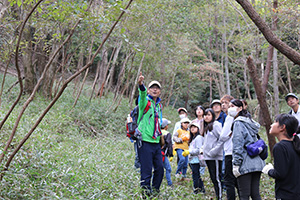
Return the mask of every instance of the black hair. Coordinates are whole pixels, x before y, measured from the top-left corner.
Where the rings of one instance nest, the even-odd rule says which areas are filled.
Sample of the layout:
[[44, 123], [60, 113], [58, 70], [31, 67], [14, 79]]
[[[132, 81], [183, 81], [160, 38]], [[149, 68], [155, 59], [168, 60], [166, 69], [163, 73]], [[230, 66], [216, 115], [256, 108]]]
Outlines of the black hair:
[[292, 115], [288, 114], [280, 114], [276, 116], [275, 121], [276, 123], [277, 121], [280, 126], [285, 125], [286, 131], [287, 132], [286, 136], [291, 139], [292, 137], [293, 139], [293, 144], [295, 149], [298, 154], [300, 154], [300, 140], [297, 134], [300, 133], [300, 129], [298, 120]]
[[251, 117], [250, 113], [246, 110], [244, 108], [243, 103], [242, 101], [237, 99], [234, 99], [229, 102], [238, 107], [242, 107], [242, 109], [238, 114], [236, 117], [241, 116], [243, 116], [251, 119]]
[[213, 124], [216, 118], [215, 113], [212, 108], [207, 108], [205, 111], [204, 115], [207, 115], [209, 111], [212, 115], [212, 119], [211, 122], [207, 123], [204, 119], [204, 133], [206, 133], [208, 131], [212, 131], [213, 129]]
[[190, 136], [188, 143], [189, 144], [199, 135], [200, 135], [199, 129], [197, 126], [197, 133], [196, 131], [195, 135], [191, 133], [191, 126], [195, 126], [193, 125], [190, 126], [190, 132], [189, 130]]
[[199, 108], [203, 110], [203, 113], [205, 113], [205, 108], [201, 105], [197, 106], [194, 110], [194, 113], [196, 117], [197, 118], [198, 118], [197, 113], [197, 109]]

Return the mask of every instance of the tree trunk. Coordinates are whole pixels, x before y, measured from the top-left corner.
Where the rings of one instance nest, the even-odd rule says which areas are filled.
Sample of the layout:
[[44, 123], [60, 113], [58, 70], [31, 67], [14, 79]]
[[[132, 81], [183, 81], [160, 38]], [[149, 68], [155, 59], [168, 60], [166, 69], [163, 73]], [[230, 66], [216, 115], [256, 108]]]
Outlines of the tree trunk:
[[266, 93], [263, 93], [262, 90], [262, 86], [256, 72], [256, 67], [251, 57], [248, 57], [247, 61], [247, 65], [249, 69], [249, 72], [253, 82], [257, 97], [263, 116], [266, 132], [268, 139], [269, 147], [271, 154], [272, 158], [273, 156], [273, 148], [276, 143], [275, 137], [269, 134], [270, 127], [272, 123], [266, 99]]
[[274, 96], [274, 116], [278, 115], [279, 113], [279, 97], [278, 80], [278, 64], [277, 55], [277, 51], [278, 50], [274, 49], [273, 60], [273, 80]]
[[34, 87], [37, 81], [35, 73], [34, 66], [32, 60], [33, 55], [32, 52], [33, 52], [32, 45], [32, 40], [33, 30], [28, 26], [26, 26], [24, 30], [24, 38], [26, 42], [26, 46], [24, 50], [23, 51], [23, 63], [25, 80], [24, 87], [24, 91], [28, 94], [30, 94], [34, 89]]
[[293, 62], [298, 65], [300, 65], [300, 53], [290, 47], [276, 36], [264, 21], [255, 10], [252, 5], [247, 1], [249, 0], [236, 0], [243, 8], [250, 18], [255, 24], [262, 33], [267, 41], [280, 52]]
[[134, 93], [135, 95], [138, 79], [138, 78], [140, 74], [143, 64], [144, 59], [146, 55], [146, 53], [144, 53], [142, 59], [141, 59], [139, 67], [137, 73], [135, 80], [133, 84], [133, 88], [131, 94], [129, 103], [130, 107], [130, 109], [132, 109], [132, 105], [134, 98]]
[[287, 61], [285, 59], [285, 64], [286, 68], [288, 81], [289, 87], [289, 92], [293, 93], [291, 92], [293, 92], [292, 88], [292, 84], [291, 79], [290, 72]]

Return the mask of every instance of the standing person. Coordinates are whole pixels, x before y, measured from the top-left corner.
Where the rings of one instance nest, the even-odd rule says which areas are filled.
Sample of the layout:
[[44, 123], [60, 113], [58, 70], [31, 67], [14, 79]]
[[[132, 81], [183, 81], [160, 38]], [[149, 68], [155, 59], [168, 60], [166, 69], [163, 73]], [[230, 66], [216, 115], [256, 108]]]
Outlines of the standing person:
[[168, 125], [172, 122], [163, 117], [162, 120], [162, 125], [161, 123], [162, 134], [164, 138], [165, 143], [163, 147], [162, 146], [163, 161], [163, 165], [166, 171], [166, 177], [168, 186], [173, 187], [171, 177], [171, 171], [172, 171], [170, 163], [168, 157], [173, 157], [172, 139], [171, 135], [172, 134], [167, 131], [168, 129]]
[[193, 120], [192, 121], [193, 124], [194, 122], [198, 124], [199, 128], [200, 135], [204, 136], [203, 135], [204, 127], [204, 117], [203, 119], [204, 115], [205, 109], [202, 105], [200, 105], [196, 107], [195, 110], [195, 114], [196, 118]]
[[215, 114], [216, 118], [216, 120], [222, 124], [222, 128], [223, 127], [226, 117], [227, 116], [225, 112], [223, 112], [222, 107], [221, 108], [222, 104], [221, 101], [217, 99], [215, 99], [215, 101], [214, 99], [210, 105], [210, 108], [212, 108]]
[[[177, 111], [180, 118], [180, 120], [184, 118], [187, 118], [188, 114], [187, 116], [187, 110], [185, 108], [181, 107], [177, 109]], [[179, 122], [176, 122], [173, 130], [173, 137], [174, 135], [177, 131], [177, 130], [181, 128], [181, 121], [177, 121]]]
[[[195, 113], [196, 119], [195, 119], [191, 122], [194, 123], [198, 124], [199, 128], [199, 132], [202, 137], [204, 137], [204, 117], [203, 119], [204, 115], [205, 109], [203, 106], [200, 105], [195, 108]], [[205, 174], [205, 168], [207, 167], [203, 166], [200, 166], [200, 174], [203, 175]]]
[[188, 150], [188, 143], [190, 136], [188, 129], [190, 122], [191, 121], [187, 118], [183, 118], [180, 122], [181, 122], [181, 128], [177, 130], [177, 131], [173, 137], [173, 141], [175, 142], [174, 147], [178, 157], [178, 166], [175, 175], [179, 179], [181, 175], [181, 178], [183, 181], [186, 176], [187, 167], [188, 163], [188, 157], [184, 157], [182, 154], [182, 153], [184, 150]]
[[194, 193], [197, 194], [200, 192], [205, 194], [205, 190], [203, 182], [201, 178], [200, 171], [201, 164], [203, 160], [201, 160], [200, 155], [200, 150], [203, 144], [203, 136], [200, 135], [198, 123], [194, 122], [192, 122], [190, 126], [190, 133], [189, 146], [189, 150], [185, 150], [182, 154], [185, 157], [189, 155], [189, 163], [192, 170], [192, 174], [193, 182]]
[[233, 148], [233, 155], [232, 153], [233, 161], [233, 173], [237, 179], [238, 186], [240, 198], [242, 200], [248, 200], [250, 196], [254, 200], [259, 200], [261, 199], [259, 191], [259, 187], [261, 172], [265, 164], [263, 160], [259, 156], [253, 157], [249, 156], [245, 147], [249, 144], [257, 140], [257, 136], [260, 126], [256, 121], [252, 120], [250, 115], [247, 111], [243, 109], [243, 103], [239, 100], [235, 99], [231, 101], [230, 106], [228, 110], [229, 115], [235, 118], [233, 125], [233, 134], [232, 138]]
[[216, 196], [217, 200], [222, 199], [222, 188], [221, 184], [222, 166], [223, 151], [222, 148], [212, 156], [210, 152], [217, 143], [219, 139], [221, 133], [222, 127], [221, 123], [215, 120], [215, 114], [213, 110], [214, 109], [209, 108], [205, 110], [204, 119], [204, 136], [203, 153], [204, 159], [208, 168], [211, 180], [213, 183]]
[[[220, 138], [217, 143], [211, 151], [211, 155], [214, 156], [223, 148], [224, 150], [225, 159], [223, 160], [223, 164], [225, 169], [224, 178], [224, 182], [226, 189], [227, 200], [232, 200], [236, 199], [236, 195], [235, 188], [239, 188], [237, 186], [237, 182], [236, 178], [233, 174], [232, 169], [232, 134], [231, 129], [233, 122], [234, 118], [232, 116], [228, 115], [227, 116], [224, 125], [221, 132]], [[223, 113], [224, 111], [227, 115], [228, 114], [228, 110], [230, 102], [230, 101], [234, 99], [232, 96], [228, 95], [224, 95], [221, 99]]]
[[292, 115], [295, 116], [298, 121], [299, 125], [300, 125], [300, 115], [299, 100], [298, 95], [297, 97], [294, 93], [290, 93], [286, 95], [285, 99], [288, 105], [291, 109], [288, 113]]
[[[161, 84], [157, 81], [153, 81], [148, 84], [148, 91], [143, 83], [144, 77], [141, 72], [138, 80], [140, 101], [138, 102], [139, 108], [139, 112], [137, 133], [139, 145], [138, 146], [138, 154], [141, 166], [140, 172], [141, 176], [141, 182], [140, 184], [143, 190], [143, 197], [146, 198], [145, 195], [149, 196], [153, 193], [155, 194], [159, 192], [160, 186], [163, 178], [164, 172], [163, 165], [160, 142], [161, 131], [160, 128], [160, 124], [162, 117], [162, 112], [160, 104], [161, 99], [159, 98], [161, 91]], [[151, 105], [148, 110], [145, 114], [144, 111], [145, 107], [150, 103]], [[154, 171], [152, 175], [152, 168], [154, 168]], [[152, 185], [150, 185], [151, 179], [152, 177]]]
[[266, 165], [263, 170], [264, 173], [275, 179], [275, 195], [276, 199], [293, 200], [300, 199], [300, 147], [300, 143], [299, 139], [295, 134], [297, 131], [298, 124], [298, 120], [293, 116], [286, 114], [279, 114], [276, 118], [274, 123], [271, 125], [270, 134], [276, 137], [280, 141], [273, 147], [274, 165], [270, 164]]

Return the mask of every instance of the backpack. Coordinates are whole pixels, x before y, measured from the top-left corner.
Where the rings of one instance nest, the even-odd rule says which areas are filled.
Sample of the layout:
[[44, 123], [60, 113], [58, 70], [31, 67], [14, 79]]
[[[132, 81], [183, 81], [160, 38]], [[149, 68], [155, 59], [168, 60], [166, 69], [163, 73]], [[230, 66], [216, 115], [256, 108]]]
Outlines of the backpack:
[[[134, 140], [138, 140], [137, 139], [134, 134], [135, 134], [135, 132], [138, 127], [138, 122], [137, 124], [139, 113], [139, 106], [137, 105], [128, 115], [126, 126], [127, 133], [127, 137]], [[147, 113], [151, 105], [151, 103], [149, 99], [145, 108], [142, 116], [140, 120], [141, 121], [144, 115], [145, 114]]]

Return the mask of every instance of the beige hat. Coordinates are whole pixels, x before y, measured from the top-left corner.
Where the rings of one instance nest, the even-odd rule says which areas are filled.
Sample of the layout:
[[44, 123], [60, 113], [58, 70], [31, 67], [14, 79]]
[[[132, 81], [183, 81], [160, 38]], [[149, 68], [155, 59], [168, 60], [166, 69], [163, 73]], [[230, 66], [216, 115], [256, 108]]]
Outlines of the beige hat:
[[195, 122], [193, 122], [189, 125], [190, 127], [193, 126], [198, 127], [198, 129], [200, 129], [199, 124]]
[[192, 122], [186, 117], [182, 119], [181, 119], [180, 123], [188, 122], [188, 123]]
[[217, 99], [215, 99], [215, 101], [214, 99], [210, 105], [210, 108], [212, 108], [215, 103], [217, 103], [221, 105], [222, 105], [221, 101]]
[[148, 88], [152, 87], [154, 85], [158, 85], [159, 88], [161, 88], [161, 84], [157, 81], [153, 80], [155, 81], [152, 81], [149, 83]]

